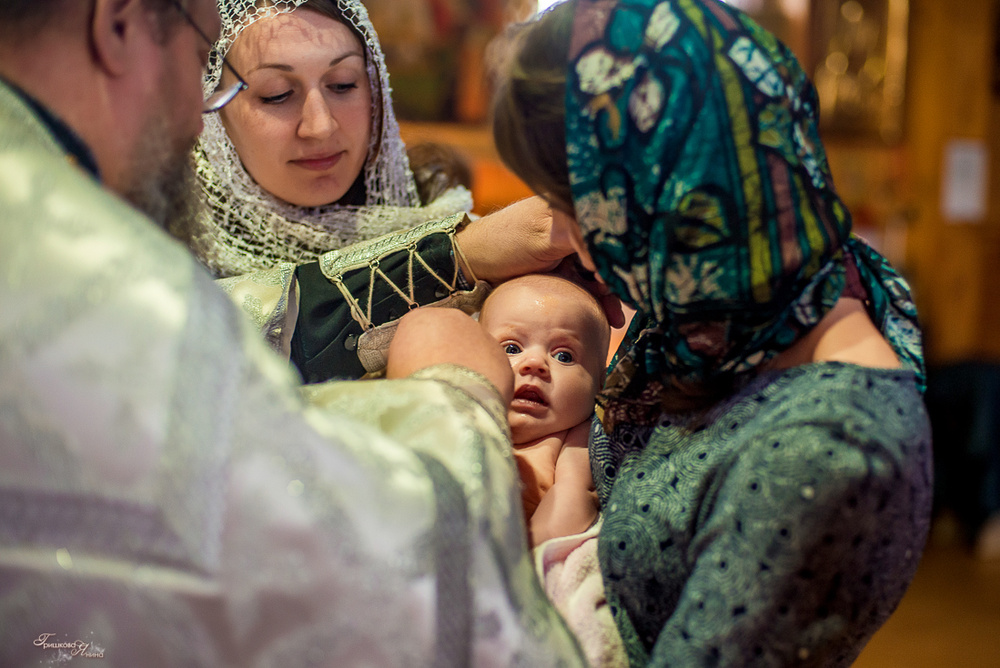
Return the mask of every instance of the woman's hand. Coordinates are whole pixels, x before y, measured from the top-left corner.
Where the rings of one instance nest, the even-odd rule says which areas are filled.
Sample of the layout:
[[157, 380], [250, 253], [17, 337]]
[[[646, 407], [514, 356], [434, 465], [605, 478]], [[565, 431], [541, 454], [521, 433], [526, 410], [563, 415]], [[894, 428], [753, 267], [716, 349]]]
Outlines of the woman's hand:
[[458, 242], [468, 266], [462, 266], [467, 278], [475, 277], [495, 285], [515, 277], [532, 273], [546, 273], [557, 270], [568, 275], [577, 266], [575, 280], [592, 292], [604, 308], [612, 327], [621, 327], [625, 321], [620, 302], [596, 275], [583, 269], [575, 259], [575, 248], [571, 236], [553, 228], [553, 215], [549, 204], [540, 197], [534, 196], [517, 202], [505, 208], [474, 221], [457, 233]]
[[549, 206], [541, 197], [534, 196], [517, 202], [472, 222], [457, 233], [458, 242], [468, 264], [469, 272], [479, 279], [496, 284], [517, 276], [532, 273], [543, 273], [553, 270], [563, 258], [574, 252], [568, 244], [552, 241], [552, 216]]

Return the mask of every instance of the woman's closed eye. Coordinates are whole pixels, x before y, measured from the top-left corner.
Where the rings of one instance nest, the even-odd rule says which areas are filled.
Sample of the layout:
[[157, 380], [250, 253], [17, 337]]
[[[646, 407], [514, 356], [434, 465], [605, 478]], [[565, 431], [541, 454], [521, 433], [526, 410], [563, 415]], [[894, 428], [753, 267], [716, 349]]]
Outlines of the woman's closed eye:
[[288, 100], [292, 94], [292, 90], [288, 90], [277, 95], [265, 96], [261, 96], [260, 99], [263, 104], [279, 104]]
[[[283, 103], [289, 100], [292, 96], [294, 91], [291, 89], [274, 95], [264, 96], [260, 96], [260, 100], [264, 104], [274, 105]], [[327, 89], [336, 94], [345, 94], [357, 89], [359, 84], [352, 82], [350, 83], [336, 83], [327, 85]]]
[[358, 84], [355, 81], [350, 83], [336, 83], [328, 85], [328, 87], [332, 92], [337, 93], [347, 93], [353, 90], [358, 88]]

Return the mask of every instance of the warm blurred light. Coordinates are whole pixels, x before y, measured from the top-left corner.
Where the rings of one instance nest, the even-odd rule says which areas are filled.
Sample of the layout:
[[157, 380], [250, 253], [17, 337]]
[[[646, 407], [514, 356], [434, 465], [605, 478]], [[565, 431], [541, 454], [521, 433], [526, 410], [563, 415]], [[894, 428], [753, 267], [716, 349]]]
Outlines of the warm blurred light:
[[562, 1], [563, 0], [538, 0], [537, 8], [537, 12], [540, 13], [544, 11], [554, 5]]
[[724, 0], [722, 1], [746, 12], [751, 13], [758, 11], [763, 8], [763, 0]]
[[[795, 19], [802, 19], [807, 15], [809, 7], [809, 0], [778, 0], [781, 12], [790, 18]], [[765, 0], [722, 0], [722, 2], [733, 6], [745, 12], [753, 14], [764, 10]]]

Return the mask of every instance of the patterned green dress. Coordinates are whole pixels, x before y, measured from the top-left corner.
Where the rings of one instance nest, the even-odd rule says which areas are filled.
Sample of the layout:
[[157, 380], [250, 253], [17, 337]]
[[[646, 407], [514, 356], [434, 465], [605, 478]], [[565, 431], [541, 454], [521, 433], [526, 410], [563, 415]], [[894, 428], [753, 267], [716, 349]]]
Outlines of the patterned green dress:
[[[919, 326], [907, 283], [878, 253], [852, 234], [850, 214], [835, 192], [817, 126], [818, 102], [814, 88], [787, 48], [737, 10], [714, 0], [570, 0], [575, 6], [566, 83], [566, 134], [569, 174], [577, 220], [599, 273], [615, 293], [639, 312], [611, 372], [591, 441], [592, 462], [605, 517], [598, 550], [609, 602], [633, 665], [848, 665], [899, 602], [914, 572], [928, 531], [931, 494], [930, 432], [922, 397], [924, 374]], [[897, 371], [834, 363], [811, 364], [780, 372], [760, 372], [761, 365], [810, 332], [845, 292], [859, 297], [903, 364]], [[678, 384], [737, 387], [705, 414], [668, 415], [664, 399]]]
[[696, 665], [847, 666], [896, 607], [913, 575], [926, 539], [932, 487], [929, 426], [913, 372], [870, 369], [847, 364], [823, 363], [763, 374], [711, 412], [704, 428], [691, 433], [681, 418], [665, 415], [655, 427], [620, 426], [610, 437], [597, 427], [592, 447], [595, 477], [605, 516], [598, 549], [608, 598], [633, 665], [691, 666]]

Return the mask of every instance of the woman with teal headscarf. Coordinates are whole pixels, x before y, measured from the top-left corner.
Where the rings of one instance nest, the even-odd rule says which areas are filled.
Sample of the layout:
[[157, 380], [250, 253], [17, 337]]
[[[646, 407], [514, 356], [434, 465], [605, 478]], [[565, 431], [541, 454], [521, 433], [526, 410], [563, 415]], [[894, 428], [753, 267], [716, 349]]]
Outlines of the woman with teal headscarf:
[[582, 261], [637, 314], [612, 365], [591, 438], [591, 461], [603, 516], [598, 553], [609, 605], [633, 665], [849, 665], [895, 608], [914, 574], [928, 532], [931, 497], [930, 432], [922, 397], [924, 371], [917, 315], [906, 283], [877, 252], [851, 233], [851, 216], [835, 192], [817, 127], [818, 101], [813, 87], [788, 49], [739, 11], [715, 0], [570, 0], [514, 31], [513, 51], [501, 75], [494, 105], [494, 135], [503, 160], [554, 208], [554, 227], [573, 237]]

